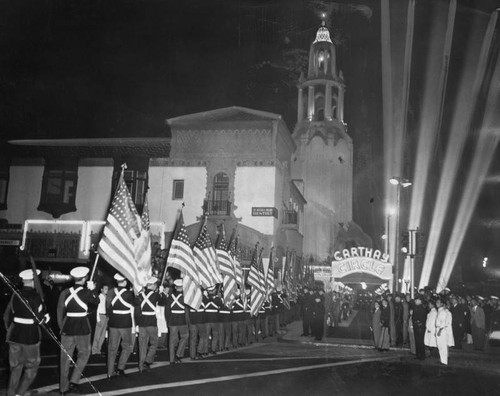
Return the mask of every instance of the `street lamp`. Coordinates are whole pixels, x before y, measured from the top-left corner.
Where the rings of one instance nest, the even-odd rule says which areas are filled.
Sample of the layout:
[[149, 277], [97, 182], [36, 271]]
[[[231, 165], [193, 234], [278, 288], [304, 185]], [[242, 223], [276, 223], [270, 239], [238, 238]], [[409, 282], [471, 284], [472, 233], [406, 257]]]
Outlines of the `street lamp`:
[[407, 188], [413, 184], [407, 179], [399, 177], [392, 177], [389, 181], [392, 185], [396, 186], [397, 190], [397, 195], [395, 215], [396, 216], [395, 221], [395, 243], [394, 272], [394, 276], [396, 288], [401, 287], [397, 281], [399, 280], [399, 258], [400, 254], [399, 250], [400, 214], [400, 206], [401, 192], [401, 188]]

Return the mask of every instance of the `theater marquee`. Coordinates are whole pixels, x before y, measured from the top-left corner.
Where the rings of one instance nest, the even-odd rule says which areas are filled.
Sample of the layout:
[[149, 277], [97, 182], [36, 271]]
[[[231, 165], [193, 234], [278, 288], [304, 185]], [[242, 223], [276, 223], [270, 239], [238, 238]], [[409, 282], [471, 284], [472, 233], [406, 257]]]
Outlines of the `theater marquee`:
[[392, 279], [392, 264], [388, 262], [388, 256], [378, 250], [374, 250], [370, 248], [356, 247], [357, 248], [345, 249], [342, 251], [335, 252], [334, 256], [335, 260], [332, 263], [332, 278], [342, 278], [345, 276], [356, 273], [367, 273], [385, 280], [389, 280]]

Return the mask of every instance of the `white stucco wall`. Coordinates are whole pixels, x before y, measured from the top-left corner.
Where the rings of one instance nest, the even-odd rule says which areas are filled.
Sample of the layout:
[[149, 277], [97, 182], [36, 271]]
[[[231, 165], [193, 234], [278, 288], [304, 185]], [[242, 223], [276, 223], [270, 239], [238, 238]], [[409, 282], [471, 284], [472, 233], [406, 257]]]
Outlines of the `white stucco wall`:
[[237, 218], [242, 218], [241, 223], [255, 229], [265, 234], [273, 234], [276, 220], [274, 217], [264, 217], [252, 216], [252, 207], [274, 207], [279, 208], [275, 200], [276, 188], [276, 167], [237, 167], [235, 175], [235, 186], [234, 203], [237, 207], [234, 213]]
[[7, 211], [0, 211], [0, 215], [8, 220], [9, 223], [22, 223], [29, 218], [52, 219], [51, 215], [46, 213], [37, 211], [40, 198], [44, 166], [11, 166], [10, 171], [10, 176], [7, 199]]
[[[159, 221], [164, 221], [168, 233], [174, 229], [182, 202], [186, 205], [183, 210], [184, 220], [186, 225], [196, 222], [196, 217], [202, 216], [202, 205], [206, 194], [207, 172], [205, 167], [171, 167], [161, 166], [155, 167], [151, 166], [149, 170], [149, 185], [148, 200], [150, 211], [150, 218], [152, 222]], [[173, 180], [184, 180], [184, 200], [173, 200]]]

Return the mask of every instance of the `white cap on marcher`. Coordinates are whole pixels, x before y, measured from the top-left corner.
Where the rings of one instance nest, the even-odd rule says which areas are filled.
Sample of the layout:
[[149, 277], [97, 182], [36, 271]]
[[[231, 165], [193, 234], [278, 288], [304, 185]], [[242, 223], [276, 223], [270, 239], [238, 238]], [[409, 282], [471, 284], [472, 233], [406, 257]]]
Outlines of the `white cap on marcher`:
[[174, 285], [178, 287], [183, 285], [183, 283], [182, 279], [177, 279], [174, 281]]
[[[24, 270], [19, 273], [19, 277], [23, 280], [33, 280], [33, 270], [31, 269], [28, 269]], [[40, 275], [41, 271], [37, 269], [37, 275]]]
[[495, 296], [491, 295], [493, 296], [490, 296], [490, 299], [494, 299], [499, 300], [499, 297]]
[[73, 278], [78, 279], [85, 277], [89, 272], [90, 271], [89, 268], [81, 266], [80, 267], [76, 267], [71, 270], [70, 273], [70, 274]]
[[158, 280], [159, 279], [154, 276], [150, 276], [147, 281], [147, 284], [153, 284], [157, 283]]
[[126, 279], [122, 274], [118, 273], [117, 272], [114, 276], [114, 279], [119, 282], [122, 281], [124, 281]]

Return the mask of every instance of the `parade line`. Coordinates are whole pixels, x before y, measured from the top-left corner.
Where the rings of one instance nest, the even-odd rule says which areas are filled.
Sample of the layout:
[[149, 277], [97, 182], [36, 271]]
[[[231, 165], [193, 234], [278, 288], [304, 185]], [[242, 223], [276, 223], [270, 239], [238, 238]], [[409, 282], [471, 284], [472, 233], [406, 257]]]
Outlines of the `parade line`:
[[297, 367], [293, 368], [281, 369], [257, 372], [253, 373], [224, 376], [212, 378], [205, 378], [196, 380], [182, 381], [152, 385], [109, 391], [99, 393], [89, 394], [92, 396], [102, 395], [103, 396], [117, 396], [125, 394], [144, 392], [155, 390], [204, 384], [221, 382], [249, 378], [289, 373], [316, 369], [365, 363], [376, 361], [392, 360], [398, 357], [396, 356], [392, 356], [388, 357], [383, 357], [363, 359], [345, 362], [339, 362]]

